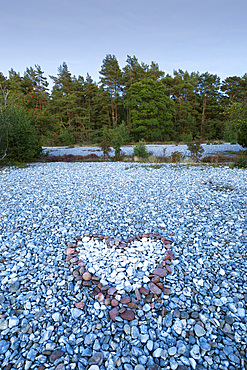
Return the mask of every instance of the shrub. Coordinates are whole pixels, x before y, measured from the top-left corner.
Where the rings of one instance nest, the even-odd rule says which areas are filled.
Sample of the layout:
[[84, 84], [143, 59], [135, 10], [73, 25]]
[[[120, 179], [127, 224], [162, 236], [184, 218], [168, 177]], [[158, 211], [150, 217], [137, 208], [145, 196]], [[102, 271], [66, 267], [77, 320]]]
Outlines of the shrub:
[[235, 163], [235, 167], [242, 168], [247, 168], [247, 150], [243, 150], [245, 151], [241, 151], [237, 158], [236, 162]]
[[[1, 127], [5, 127], [5, 133], [0, 136], [5, 135], [5, 140], [1, 141], [7, 150], [6, 158], [11, 160], [24, 161], [36, 158], [42, 153], [42, 148], [38, 137], [35, 129], [32, 125], [26, 112], [23, 108], [17, 106], [13, 106], [4, 111], [3, 109], [0, 113], [0, 121]], [[1, 150], [2, 152], [5, 150], [2, 146]]]
[[199, 162], [199, 161], [202, 156], [203, 151], [204, 153], [204, 149], [202, 147], [200, 142], [199, 141], [197, 142], [192, 142], [188, 144], [187, 145], [188, 150], [190, 151], [190, 155], [189, 155], [195, 162]]
[[137, 145], [134, 146], [133, 151], [133, 155], [138, 157], [141, 158], [145, 159], [146, 158], [149, 156], [149, 151], [148, 153], [146, 145], [144, 141], [140, 141]]
[[171, 155], [171, 162], [172, 162], [176, 163], [181, 162], [182, 158], [183, 160], [183, 155], [178, 151], [174, 151], [176, 152], [172, 152]]

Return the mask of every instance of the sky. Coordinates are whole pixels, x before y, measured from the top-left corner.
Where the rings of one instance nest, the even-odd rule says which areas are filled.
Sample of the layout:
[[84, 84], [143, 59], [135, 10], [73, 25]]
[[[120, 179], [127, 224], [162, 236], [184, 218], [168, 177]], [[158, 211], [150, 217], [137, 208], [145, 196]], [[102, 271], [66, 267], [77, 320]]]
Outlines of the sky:
[[99, 82], [99, 73], [103, 60], [107, 54], [115, 55], [122, 69], [126, 64], [127, 55], [136, 56], [140, 62], [150, 64], [154, 60], [164, 72], [172, 75], [174, 70], [179, 69], [203, 73], [207, 71], [220, 76], [222, 80], [229, 76], [243, 76], [247, 71], [247, 0], [41, 0], [8, 0], [1, 3], [0, 18], [0, 71], [7, 77], [8, 71], [12, 68], [22, 76], [27, 67], [40, 65], [46, 77], [50, 75], [56, 76], [58, 68], [65, 61], [72, 75], [86, 77], [87, 72], [91, 75], [94, 81]]

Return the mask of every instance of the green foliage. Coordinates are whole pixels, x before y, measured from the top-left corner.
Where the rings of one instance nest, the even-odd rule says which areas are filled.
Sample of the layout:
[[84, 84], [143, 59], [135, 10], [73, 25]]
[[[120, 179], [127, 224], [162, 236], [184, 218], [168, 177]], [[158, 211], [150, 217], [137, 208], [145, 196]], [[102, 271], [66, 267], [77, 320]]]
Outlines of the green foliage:
[[226, 139], [232, 142], [237, 142], [244, 147], [247, 147], [247, 104], [243, 102], [241, 103], [237, 102], [233, 102], [230, 106], [226, 107], [225, 112], [224, 112], [228, 119], [225, 125], [225, 139]]
[[6, 131], [8, 144], [7, 155], [7, 159], [16, 160], [20, 162], [36, 158], [41, 155], [42, 150], [35, 128], [32, 126], [26, 111], [22, 108], [17, 106], [9, 107], [6, 112], [1, 111], [0, 117], [0, 121], [1, 127], [6, 123], [6, 118], [8, 121], [8, 134]]
[[243, 150], [245, 151], [241, 151], [237, 158], [237, 160], [235, 162], [234, 166], [240, 168], [247, 168], [247, 150]]
[[187, 147], [190, 152], [190, 156], [195, 162], [199, 162], [202, 155], [204, 151], [204, 150], [201, 145], [200, 141], [196, 141], [198, 142], [192, 142], [188, 144], [187, 143]]
[[173, 103], [170, 98], [166, 96], [164, 85], [159, 81], [155, 81], [152, 79], [145, 79], [131, 86], [128, 91], [128, 98], [124, 104], [126, 108], [130, 108], [131, 121], [130, 130], [134, 140], [144, 138], [150, 141], [161, 141], [165, 139], [167, 140], [171, 137], [172, 127], [172, 120]]
[[183, 155], [178, 151], [174, 151], [176, 152], [172, 152], [171, 155], [171, 162], [176, 163], [178, 163], [182, 161], [183, 157]]
[[104, 126], [103, 131], [103, 136], [102, 140], [100, 144], [100, 147], [103, 152], [104, 159], [109, 158], [111, 149], [111, 134], [110, 129], [106, 126]]
[[149, 153], [147, 149], [146, 145], [144, 141], [140, 141], [137, 145], [134, 146], [133, 151], [133, 155], [138, 157], [141, 158], [145, 159], [146, 158], [149, 156]]
[[124, 123], [122, 123], [122, 124], [116, 127], [115, 129], [111, 130], [111, 144], [112, 146], [115, 151], [115, 159], [118, 160], [121, 158], [121, 146], [128, 143], [129, 139], [129, 134], [127, 129]]

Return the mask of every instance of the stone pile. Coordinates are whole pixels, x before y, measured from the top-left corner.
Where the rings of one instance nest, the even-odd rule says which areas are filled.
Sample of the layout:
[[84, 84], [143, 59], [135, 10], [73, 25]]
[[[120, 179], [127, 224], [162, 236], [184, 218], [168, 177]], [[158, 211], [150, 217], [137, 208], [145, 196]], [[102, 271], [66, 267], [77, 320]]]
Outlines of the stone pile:
[[[114, 239], [100, 235], [87, 234], [77, 238], [76, 243], [68, 243], [68, 247], [66, 251], [66, 260], [70, 265], [71, 272], [77, 282], [81, 282], [80, 288], [91, 287], [95, 286], [89, 296], [94, 297], [97, 301], [94, 306], [99, 309], [106, 309], [106, 306], [112, 307], [109, 312], [110, 318], [116, 322], [116, 317], [120, 315], [122, 319], [130, 321], [135, 320], [135, 312], [137, 308], [147, 310], [154, 309], [155, 305], [152, 301], [161, 302], [161, 294], [168, 296], [171, 294], [170, 288], [164, 286], [163, 282], [166, 275], [172, 273], [171, 265], [175, 257], [171, 249], [172, 247], [171, 240], [163, 237], [156, 233], [139, 234], [138, 236], [129, 238], [124, 241], [118, 238]], [[78, 247], [81, 247], [83, 239], [86, 244], [91, 238], [95, 239], [104, 240], [108, 249], [118, 249], [122, 250], [128, 248], [134, 241], [153, 238], [155, 242], [161, 240], [163, 244], [164, 252], [162, 260], [152, 271], [148, 272], [148, 276], [145, 281], [148, 282], [148, 286], [142, 286], [138, 288], [129, 287], [128, 291], [134, 290], [134, 296], [130, 296], [123, 290], [124, 297], [118, 291], [115, 286], [103, 285], [99, 276], [93, 275], [87, 268], [85, 262], [78, 257], [79, 252]], [[82, 301], [75, 304], [76, 308], [82, 309], [86, 303]], [[143, 308], [139, 302], [144, 299], [145, 303]], [[163, 307], [162, 314], [164, 316], [167, 308]], [[98, 251], [101, 260], [104, 256]], [[122, 272], [122, 278], [125, 276]], [[111, 271], [107, 271], [108, 275]], [[81, 254], [83, 255], [83, 249]]]

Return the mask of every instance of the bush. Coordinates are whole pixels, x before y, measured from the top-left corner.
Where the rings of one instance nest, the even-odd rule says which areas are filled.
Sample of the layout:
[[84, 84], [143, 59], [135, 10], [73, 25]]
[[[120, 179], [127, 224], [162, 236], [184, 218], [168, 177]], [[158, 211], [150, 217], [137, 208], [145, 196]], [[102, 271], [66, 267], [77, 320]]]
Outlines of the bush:
[[247, 150], [243, 150], [245, 151], [241, 151], [237, 158], [236, 162], [235, 163], [235, 167], [242, 168], [247, 168]]
[[174, 151], [176, 152], [172, 152], [171, 155], [171, 162], [176, 163], [181, 162], [182, 158], [183, 160], [183, 155], [178, 151]]
[[137, 145], [134, 146], [133, 151], [133, 155], [143, 159], [148, 158], [149, 154], [149, 151], [148, 153], [146, 145], [144, 141], [140, 141]]
[[203, 151], [204, 153], [204, 149], [202, 147], [200, 142], [199, 141], [197, 142], [192, 142], [188, 144], [187, 145], [188, 150], [190, 151], [190, 155], [189, 155], [195, 162], [199, 162], [199, 161], [202, 156]]
[[101, 142], [99, 146], [100, 146], [101, 150], [103, 151], [103, 155], [104, 159], [105, 159], [110, 157], [111, 147], [111, 136], [109, 128], [106, 126], [104, 126], [103, 131], [103, 137]]
[[26, 112], [23, 108], [17, 106], [13, 107], [1, 111], [0, 116], [0, 121], [1, 127], [5, 127], [5, 131], [1, 133], [1, 146], [1, 150], [2, 154], [6, 147], [7, 151], [6, 158], [11, 160], [24, 161], [36, 158], [40, 156], [42, 152], [42, 148], [38, 137], [35, 129], [32, 125]]

